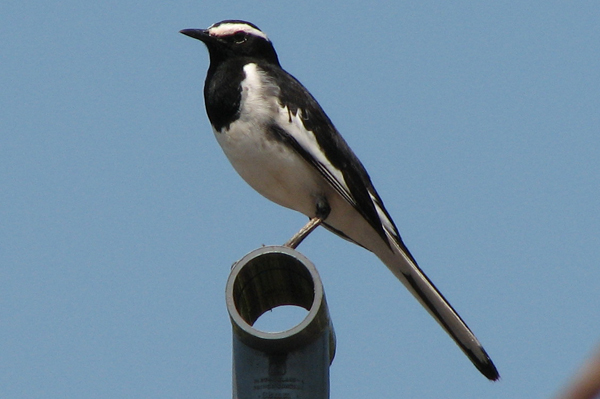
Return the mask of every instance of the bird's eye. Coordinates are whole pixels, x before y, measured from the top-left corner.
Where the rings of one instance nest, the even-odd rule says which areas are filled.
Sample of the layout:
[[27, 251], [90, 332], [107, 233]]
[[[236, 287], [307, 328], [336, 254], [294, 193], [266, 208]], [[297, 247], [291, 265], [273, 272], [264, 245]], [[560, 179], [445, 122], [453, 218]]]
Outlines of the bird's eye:
[[245, 33], [241, 31], [237, 32], [233, 35], [233, 40], [236, 44], [240, 44], [245, 42], [247, 39], [247, 37]]

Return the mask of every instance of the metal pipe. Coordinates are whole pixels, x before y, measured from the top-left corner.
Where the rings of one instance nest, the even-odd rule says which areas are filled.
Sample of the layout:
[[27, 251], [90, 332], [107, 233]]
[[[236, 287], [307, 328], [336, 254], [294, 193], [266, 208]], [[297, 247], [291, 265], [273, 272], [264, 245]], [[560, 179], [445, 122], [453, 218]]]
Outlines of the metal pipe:
[[[316, 268], [305, 256], [290, 248], [281, 246], [269, 246], [255, 250], [245, 256], [233, 266], [226, 287], [226, 302], [232, 325], [233, 335], [233, 399], [268, 398], [322, 399], [329, 398], [329, 367], [335, 355], [335, 333], [331, 322], [322, 284]], [[296, 305], [304, 308], [309, 312], [300, 323], [288, 330], [280, 332], [265, 332], [252, 327], [257, 319], [265, 312], [282, 305]]]

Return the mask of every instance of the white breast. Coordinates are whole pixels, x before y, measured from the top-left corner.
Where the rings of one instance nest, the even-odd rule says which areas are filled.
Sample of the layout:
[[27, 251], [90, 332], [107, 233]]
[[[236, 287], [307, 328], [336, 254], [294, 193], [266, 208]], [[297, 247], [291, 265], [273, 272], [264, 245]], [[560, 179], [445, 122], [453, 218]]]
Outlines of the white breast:
[[287, 108], [281, 106], [277, 100], [279, 88], [254, 64], [248, 64], [243, 68], [246, 76], [242, 83], [241, 113], [240, 118], [219, 132], [215, 131], [215, 135], [224, 152], [235, 169], [248, 184], [261, 194], [272, 201], [310, 216], [314, 215], [316, 198], [328, 193], [331, 189], [318, 172], [292, 149], [275, 139], [267, 130], [271, 124], [276, 123], [284, 126], [288, 123], [292, 128], [295, 123], [294, 118], [290, 121]]

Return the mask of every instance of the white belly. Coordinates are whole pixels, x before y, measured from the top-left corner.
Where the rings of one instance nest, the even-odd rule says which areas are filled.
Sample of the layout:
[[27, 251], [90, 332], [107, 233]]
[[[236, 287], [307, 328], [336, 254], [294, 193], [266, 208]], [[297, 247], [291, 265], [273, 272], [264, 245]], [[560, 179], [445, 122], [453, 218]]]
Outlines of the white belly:
[[326, 223], [344, 233], [353, 240], [373, 251], [373, 245], [383, 243], [367, 221], [344, 199], [329, 185], [319, 172], [290, 148], [275, 140], [267, 140], [254, 134], [250, 135], [241, 134], [248, 129], [236, 129], [235, 122], [227, 134], [215, 132], [219, 143], [236, 171], [252, 188], [268, 199], [282, 206], [298, 211], [309, 217], [315, 217], [317, 202], [321, 199], [326, 199], [331, 208], [331, 212], [327, 218]]
[[224, 152], [234, 168], [238, 173], [249, 185], [266, 198], [280, 205], [300, 212], [310, 217], [315, 216], [316, 204], [319, 197], [328, 197], [333, 191], [317, 171], [295, 152], [284, 144], [274, 139], [265, 137], [260, 131], [261, 127], [249, 127], [246, 122], [238, 120], [232, 124], [227, 132], [215, 132], [216, 137]]

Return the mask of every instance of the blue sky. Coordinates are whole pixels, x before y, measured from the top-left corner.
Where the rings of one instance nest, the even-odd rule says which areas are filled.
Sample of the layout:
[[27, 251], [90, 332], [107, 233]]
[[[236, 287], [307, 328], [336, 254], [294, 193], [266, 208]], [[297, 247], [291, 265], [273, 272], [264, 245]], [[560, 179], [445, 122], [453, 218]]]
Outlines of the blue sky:
[[305, 221], [305, 217], [274, 205], [253, 192], [234, 172], [212, 136], [201, 94], [209, 57], [202, 44], [178, 33], [181, 28], [202, 28], [224, 19], [245, 19], [256, 23], [274, 42], [283, 66], [312, 92], [362, 160], [413, 255], [478, 336], [499, 369], [503, 380], [492, 384], [482, 377], [441, 329], [373, 255], [319, 229], [299, 248], [320, 270], [337, 335], [337, 354], [331, 370], [331, 398], [393, 397], [398, 398], [549, 398], [558, 392], [600, 341], [599, 287], [600, 229], [600, 9], [596, 2], [315, 2], [142, 2], [120, 1], [4, 2], [0, 12], [0, 276], [0, 389], [2, 398], [227, 398], [231, 396], [231, 331], [223, 297], [230, 264], [263, 244], [283, 244]]

